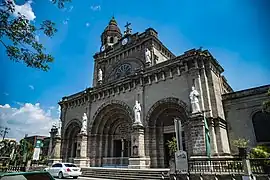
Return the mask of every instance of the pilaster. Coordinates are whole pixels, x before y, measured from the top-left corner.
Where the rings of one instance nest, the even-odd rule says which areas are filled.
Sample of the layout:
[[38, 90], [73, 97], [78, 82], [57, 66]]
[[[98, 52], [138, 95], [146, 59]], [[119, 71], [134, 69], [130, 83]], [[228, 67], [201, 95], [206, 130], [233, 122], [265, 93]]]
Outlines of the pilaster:
[[229, 155], [231, 154], [230, 151], [228, 136], [226, 125], [226, 122], [223, 122], [219, 119], [217, 119], [215, 123], [216, 123], [215, 129], [216, 133], [217, 143], [219, 155]]
[[212, 118], [210, 124], [209, 128], [211, 140], [211, 155], [216, 156], [218, 155], [217, 142], [215, 129], [215, 125], [213, 120]]

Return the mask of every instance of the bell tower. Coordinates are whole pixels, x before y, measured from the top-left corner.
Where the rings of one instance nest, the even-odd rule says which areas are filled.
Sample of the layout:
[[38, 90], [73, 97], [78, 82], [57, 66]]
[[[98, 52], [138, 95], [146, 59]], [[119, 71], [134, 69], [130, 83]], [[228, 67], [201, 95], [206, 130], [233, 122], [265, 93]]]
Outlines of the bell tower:
[[116, 43], [118, 42], [118, 40], [122, 38], [122, 35], [120, 30], [114, 17], [113, 16], [108, 25], [105, 29], [101, 36], [101, 42], [102, 46], [101, 47], [101, 51], [104, 51], [107, 47], [111, 46]]

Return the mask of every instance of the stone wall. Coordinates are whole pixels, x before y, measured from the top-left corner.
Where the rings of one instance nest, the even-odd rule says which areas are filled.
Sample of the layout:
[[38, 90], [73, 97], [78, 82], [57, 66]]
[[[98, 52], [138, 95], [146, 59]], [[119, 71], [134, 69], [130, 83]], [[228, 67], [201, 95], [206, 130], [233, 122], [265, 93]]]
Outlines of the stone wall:
[[[265, 86], [259, 87], [245, 90], [232, 93], [223, 95], [223, 103], [225, 111], [225, 115], [226, 117], [230, 143], [235, 139], [240, 138], [245, 138], [250, 140], [249, 146], [256, 146], [257, 144], [253, 126], [252, 119], [253, 114], [257, 112], [262, 110], [262, 104], [267, 98], [267, 94], [266, 96], [267, 91], [270, 87], [270, 84]], [[233, 153], [237, 153], [237, 149], [233, 146], [231, 146]]]

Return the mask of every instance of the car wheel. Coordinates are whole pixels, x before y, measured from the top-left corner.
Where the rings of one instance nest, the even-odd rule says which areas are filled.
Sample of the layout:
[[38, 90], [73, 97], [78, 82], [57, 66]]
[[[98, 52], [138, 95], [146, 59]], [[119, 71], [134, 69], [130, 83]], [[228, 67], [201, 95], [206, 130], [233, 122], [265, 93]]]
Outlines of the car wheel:
[[73, 179], [77, 179], [78, 177], [79, 176], [75, 176], [74, 178], [73, 176]]
[[63, 177], [63, 173], [61, 172], [59, 172], [58, 177], [60, 179], [64, 178]]

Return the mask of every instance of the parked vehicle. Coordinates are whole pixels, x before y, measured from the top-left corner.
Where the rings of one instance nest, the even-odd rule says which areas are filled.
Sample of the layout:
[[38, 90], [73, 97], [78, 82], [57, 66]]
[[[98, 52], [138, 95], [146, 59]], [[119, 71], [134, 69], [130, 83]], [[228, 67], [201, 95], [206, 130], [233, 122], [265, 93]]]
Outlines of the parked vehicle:
[[51, 166], [52, 167], [45, 168], [45, 171], [49, 172], [53, 177], [58, 177], [59, 179], [69, 177], [73, 177], [75, 179], [82, 175], [81, 168], [77, 167], [75, 164], [71, 163], [56, 163]]
[[0, 179], [3, 180], [55, 180], [50, 174], [50, 173], [42, 171], [35, 171], [31, 172], [21, 172], [5, 173], [0, 173]]

